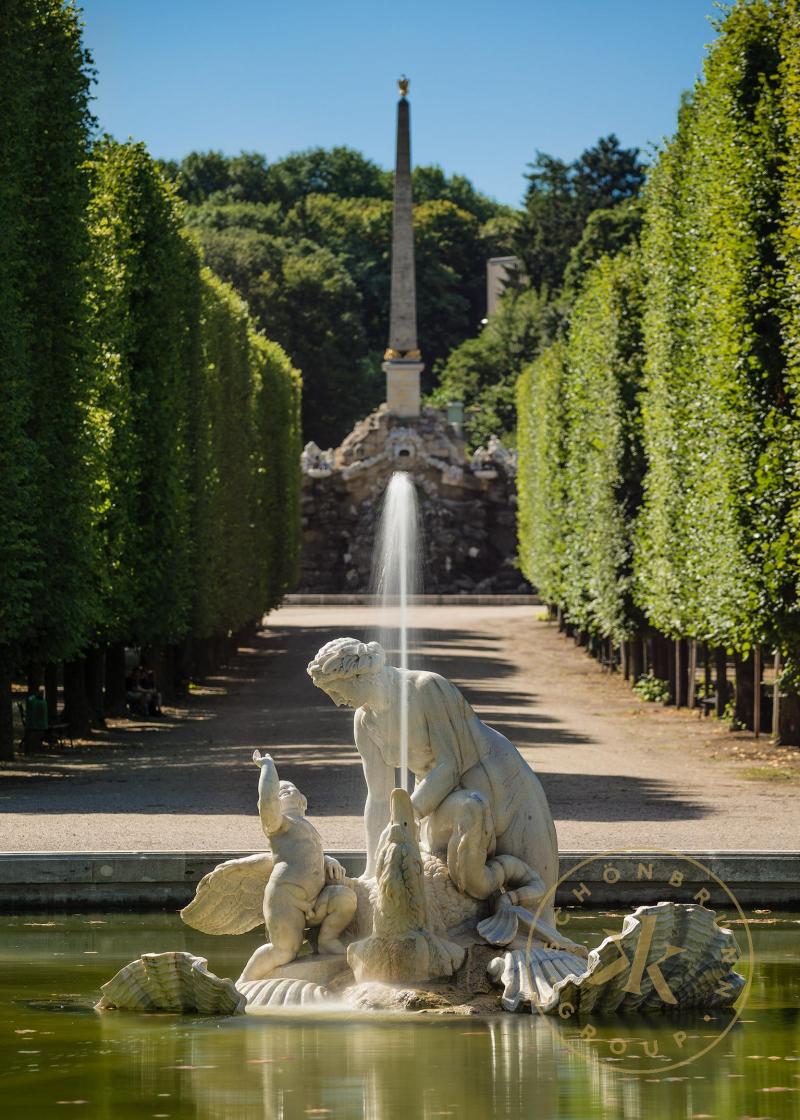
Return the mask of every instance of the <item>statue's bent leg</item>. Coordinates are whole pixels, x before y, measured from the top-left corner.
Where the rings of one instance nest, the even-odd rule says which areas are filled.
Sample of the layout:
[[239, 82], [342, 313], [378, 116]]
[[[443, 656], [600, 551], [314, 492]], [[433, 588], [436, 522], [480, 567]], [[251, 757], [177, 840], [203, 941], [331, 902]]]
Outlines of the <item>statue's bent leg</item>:
[[307, 919], [308, 904], [302, 891], [293, 884], [269, 882], [265, 892], [264, 913], [269, 941], [254, 952], [240, 976], [239, 980], [256, 980], [265, 979], [277, 968], [294, 960], [302, 946]]
[[347, 884], [330, 884], [322, 890], [315, 904], [314, 911], [309, 917], [309, 923], [320, 924], [318, 946], [319, 953], [345, 955], [346, 949], [339, 937], [355, 917], [357, 905], [356, 893]]
[[499, 865], [487, 865], [487, 859], [494, 849], [495, 838], [490, 806], [487, 798], [475, 790], [457, 790], [448, 796], [426, 822], [426, 838], [431, 852], [446, 854], [448, 869], [451, 878], [459, 890], [477, 899], [487, 898], [503, 885], [504, 878]]

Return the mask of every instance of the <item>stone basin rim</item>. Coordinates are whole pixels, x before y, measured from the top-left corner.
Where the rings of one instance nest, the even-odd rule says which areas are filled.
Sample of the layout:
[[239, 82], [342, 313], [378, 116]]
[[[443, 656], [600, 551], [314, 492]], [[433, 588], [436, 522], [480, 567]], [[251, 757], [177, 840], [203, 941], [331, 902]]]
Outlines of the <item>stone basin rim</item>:
[[[0, 851], [0, 911], [61, 909], [181, 909], [189, 900], [199, 879], [221, 862], [254, 854], [254, 849], [222, 849], [207, 851], [182, 849], [97, 851]], [[682, 853], [704, 865], [728, 885], [743, 907], [800, 910], [800, 850], [692, 849]], [[592, 907], [627, 906], [642, 899], [642, 888], [657, 888], [666, 875], [671, 857], [665, 849], [619, 851], [615, 862], [621, 873], [618, 884], [603, 883], [601, 859], [608, 850], [561, 850], [559, 857], [561, 875], [582, 861], [598, 857], [597, 865], [584, 867], [579, 875], [592, 886]], [[345, 867], [351, 877], [361, 875], [365, 862], [364, 850], [328, 849]], [[638, 862], [654, 863], [654, 883], [637, 880]], [[687, 867], [687, 883], [708, 882], [700, 870]], [[558, 905], [572, 903], [566, 883], [557, 896]], [[726, 905], [725, 899], [714, 899], [710, 905]]]

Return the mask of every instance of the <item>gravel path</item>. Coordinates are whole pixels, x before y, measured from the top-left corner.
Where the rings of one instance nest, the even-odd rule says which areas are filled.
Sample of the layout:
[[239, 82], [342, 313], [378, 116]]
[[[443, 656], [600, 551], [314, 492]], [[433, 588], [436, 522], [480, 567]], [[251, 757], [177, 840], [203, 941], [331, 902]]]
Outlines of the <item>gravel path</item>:
[[[309, 797], [309, 814], [331, 849], [363, 847], [360, 818], [365, 791], [360, 764], [352, 743], [352, 713], [337, 709], [308, 681], [304, 666], [322, 643], [342, 633], [364, 636], [374, 617], [368, 607], [287, 607], [270, 616], [268, 627], [234, 665], [161, 721], [118, 723], [72, 750], [40, 755], [0, 768], [0, 850], [248, 849], [263, 846], [255, 811], [256, 771], [249, 759], [255, 746], [272, 751], [282, 777], [292, 778]], [[606, 675], [530, 607], [442, 607], [419, 609], [412, 618], [425, 665], [448, 676], [461, 686], [482, 717], [510, 737], [540, 775], [554, 811], [561, 849], [657, 848], [683, 850], [798, 848], [800, 830], [796, 751], [776, 752], [742, 734], [732, 735], [716, 722], [641, 702], [621, 680]], [[754, 759], [773, 780], [749, 779]]]

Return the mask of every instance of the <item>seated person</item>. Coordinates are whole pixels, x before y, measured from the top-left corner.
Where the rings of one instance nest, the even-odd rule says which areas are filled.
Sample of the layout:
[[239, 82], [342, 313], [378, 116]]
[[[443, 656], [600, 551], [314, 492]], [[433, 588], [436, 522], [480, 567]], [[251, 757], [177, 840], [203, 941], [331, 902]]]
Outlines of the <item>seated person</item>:
[[161, 707], [162, 697], [156, 686], [155, 672], [141, 665], [141, 672], [140, 685], [142, 689], [146, 694], [147, 700], [147, 714], [154, 715], [162, 715]]
[[142, 684], [142, 671], [141, 667], [137, 665], [126, 678], [126, 698], [132, 712], [137, 712], [143, 715], [148, 714], [148, 696]]
[[38, 686], [27, 698], [25, 712], [25, 734], [24, 738], [26, 750], [40, 749], [44, 738], [49, 728], [49, 723], [47, 702], [44, 696], [42, 687]]

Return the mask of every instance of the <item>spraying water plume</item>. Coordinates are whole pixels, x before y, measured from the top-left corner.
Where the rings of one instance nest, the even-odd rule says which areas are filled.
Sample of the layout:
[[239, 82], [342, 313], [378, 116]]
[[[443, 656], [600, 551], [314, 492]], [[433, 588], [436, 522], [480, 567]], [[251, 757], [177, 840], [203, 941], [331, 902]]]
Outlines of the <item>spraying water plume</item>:
[[[379, 529], [376, 553], [375, 586], [381, 601], [380, 641], [398, 669], [409, 669], [409, 607], [419, 589], [419, 537], [418, 514], [415, 489], [408, 473], [399, 471], [393, 474], [386, 491]], [[402, 788], [408, 789], [408, 683], [406, 675], [402, 673], [399, 703], [400, 779]]]

